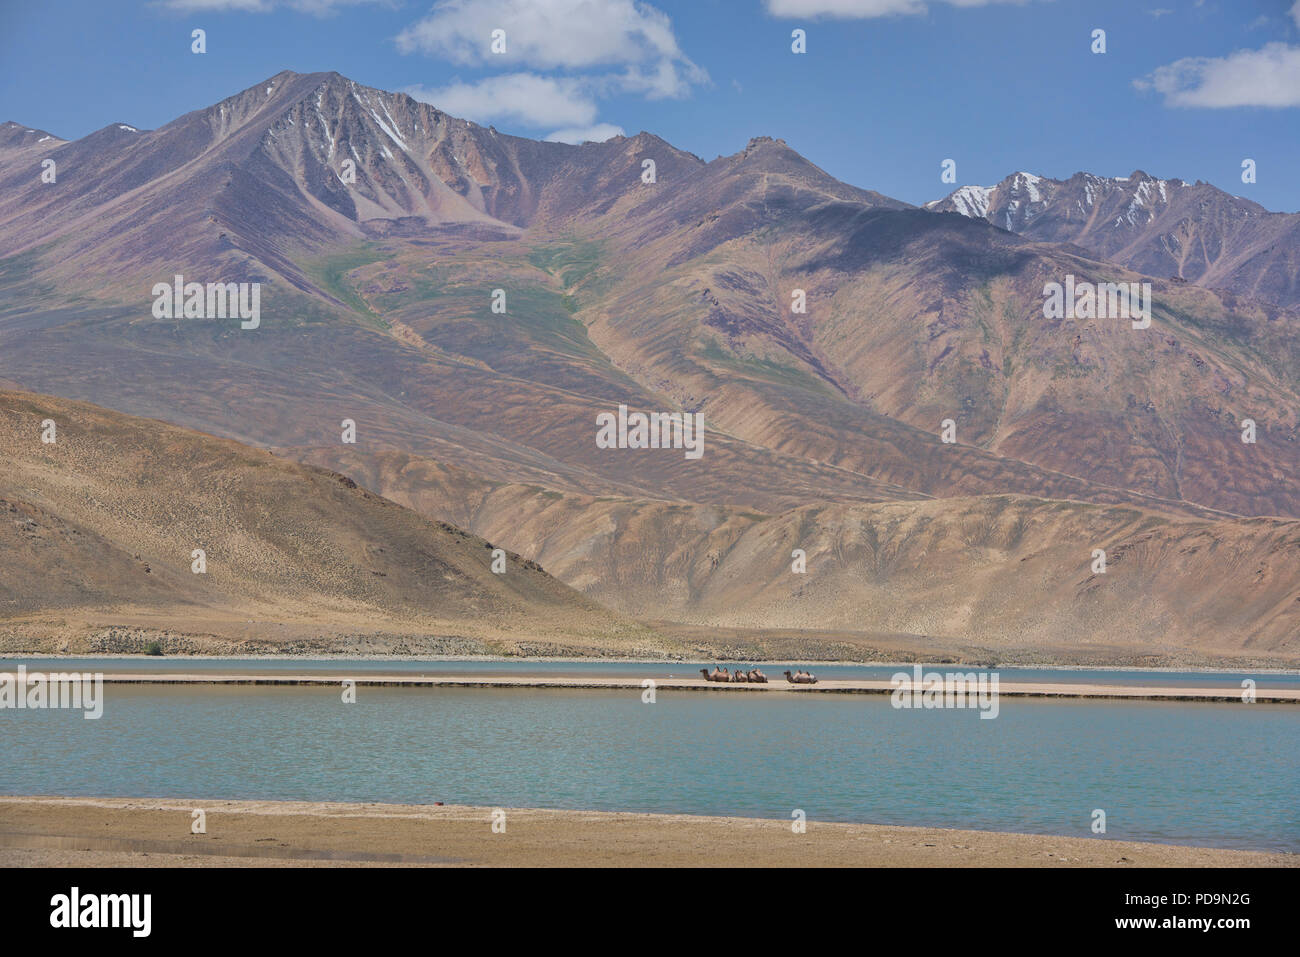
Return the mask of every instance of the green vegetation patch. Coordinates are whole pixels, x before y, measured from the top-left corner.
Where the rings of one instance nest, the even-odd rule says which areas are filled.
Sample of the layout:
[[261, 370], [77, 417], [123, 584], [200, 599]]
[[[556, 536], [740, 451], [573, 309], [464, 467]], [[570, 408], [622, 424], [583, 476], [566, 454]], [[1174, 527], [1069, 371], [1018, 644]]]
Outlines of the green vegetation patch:
[[[588, 295], [601, 296], [610, 290], [612, 283], [595, 275], [601, 265], [604, 252], [603, 243], [593, 240], [575, 239], [533, 247], [528, 257], [529, 263], [559, 280], [566, 293], [579, 287]], [[576, 300], [572, 311], [577, 309]]]
[[826, 396], [839, 397], [839, 393], [826, 382], [804, 368], [757, 357], [740, 357], [724, 349], [714, 337], [705, 338], [698, 355], [710, 362], [763, 381], [787, 387], [792, 387]]
[[302, 263], [304, 272], [323, 290], [359, 313], [370, 318], [378, 318], [375, 313], [360, 296], [349, 280], [347, 274], [358, 268], [389, 258], [389, 254], [373, 243], [368, 242], [353, 250], [320, 258]]

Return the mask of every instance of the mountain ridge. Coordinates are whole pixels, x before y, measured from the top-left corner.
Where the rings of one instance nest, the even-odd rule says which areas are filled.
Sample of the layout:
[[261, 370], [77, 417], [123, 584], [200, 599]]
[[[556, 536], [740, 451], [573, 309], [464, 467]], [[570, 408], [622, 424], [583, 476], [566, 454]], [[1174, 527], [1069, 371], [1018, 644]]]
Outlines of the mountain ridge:
[[[1041, 539], [1043, 552], [1074, 569], [1068, 538], [1111, 534], [1094, 516], [1131, 510], [1162, 531], [1161, 601], [1182, 640], [1207, 647], [1211, 638], [1178, 617], [1177, 569], [1210, 586], [1210, 566], [1176, 550], [1187, 521], [1199, 521], [1249, 554], [1273, 554], [1249, 524], [1300, 519], [1300, 309], [1126, 267], [1070, 239], [1033, 238], [988, 221], [1017, 201], [1011, 226], [1076, 230], [1080, 223], [1051, 213], [1065, 189], [1022, 173], [976, 217], [917, 207], [836, 180], [778, 139], [754, 136], [740, 152], [706, 162], [648, 133], [578, 146], [530, 141], [457, 119], [404, 95], [371, 90], [336, 74], [282, 74], [149, 132], [106, 131], [105, 146], [59, 145], [59, 186], [36, 184], [32, 150], [0, 148], [0, 381], [198, 430], [329, 467], [432, 516], [461, 515], [486, 482], [506, 487], [480, 525], [510, 535], [527, 558], [554, 554], [570, 583], [613, 605], [643, 567], [625, 518], [659, 551], [658, 527], [675, 528], [691, 547], [662, 568], [673, 614], [697, 627], [818, 629], [809, 605], [793, 618], [785, 583], [768, 588], [761, 618], [725, 617], [725, 603], [740, 594], [708, 569], [713, 522], [747, 529], [742, 577], [789, 567], [788, 537], [817, 516], [821, 549], [863, 542], [905, 525], [896, 547], [920, 556], [931, 528], [953, 587], [977, 592], [1032, 555], [999, 546], [978, 562], [961, 529], [986, 526], [993, 512], [1059, 530]], [[947, 611], [913, 630], [884, 593], [846, 585], [836, 628], [884, 617], [891, 632], [945, 631], [949, 647], [1015, 645], [1014, 628], [1047, 635], [1023, 616], [998, 635], [996, 616]], [[261, 324], [249, 331], [228, 320], [154, 316], [148, 290], [179, 273], [187, 280], [262, 283]], [[703, 415], [707, 450], [698, 462], [673, 449], [603, 449], [594, 442], [596, 417], [619, 408]], [[1042, 290], [1065, 279], [1150, 285], [1149, 327], [1106, 316], [1048, 316]], [[1129, 186], [1095, 187], [1094, 205], [1140, 234], [1150, 203], [1194, 190], [1135, 173]], [[1283, 652], [1287, 595], [1269, 590], [1271, 604], [1232, 626]], [[1060, 629], [1087, 604], [1082, 592], [1051, 588]], [[420, 489], [440, 473], [427, 463], [448, 463], [477, 478]], [[629, 591], [625, 612], [645, 615], [654, 595]], [[571, 515], [564, 535], [545, 533], [548, 515]], [[1111, 215], [1142, 192], [1131, 221]], [[355, 423], [355, 445], [339, 440], [343, 421]], [[356, 183], [344, 182], [343, 157], [355, 163]], [[1155, 617], [1140, 643], [1159, 642]], [[1227, 604], [1205, 614], [1228, 623]], [[1246, 418], [1258, 441], [1241, 442]]]
[[1259, 204], [1201, 181], [1189, 184], [1179, 178], [1158, 179], [1137, 168], [1127, 177], [1103, 177], [1079, 171], [1064, 181], [1017, 171], [991, 187], [963, 186], [943, 198], [924, 204], [927, 209], [983, 219], [1036, 240], [1073, 243], [1093, 254], [1155, 276], [1166, 276], [1287, 307], [1300, 303], [1300, 213], [1271, 212]]

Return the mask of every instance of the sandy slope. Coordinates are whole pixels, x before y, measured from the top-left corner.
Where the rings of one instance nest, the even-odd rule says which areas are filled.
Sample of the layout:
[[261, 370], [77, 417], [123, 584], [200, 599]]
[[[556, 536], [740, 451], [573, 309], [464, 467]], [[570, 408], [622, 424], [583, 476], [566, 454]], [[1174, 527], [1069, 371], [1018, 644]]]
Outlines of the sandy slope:
[[[335, 473], [301, 465], [239, 443], [58, 398], [0, 391], [0, 568], [0, 648], [94, 651], [75, 640], [120, 631], [145, 635], [170, 631], [221, 642], [255, 639], [278, 651], [291, 651], [295, 642], [361, 634], [462, 637], [480, 646], [517, 641], [560, 641], [579, 646], [635, 645], [648, 629], [619, 618], [517, 554], [502, 554], [503, 574], [492, 571], [494, 544], [449, 525], [425, 519]], [[42, 442], [46, 422], [56, 423], [56, 443]], [[204, 552], [202, 573], [195, 572], [196, 550]], [[143, 651], [137, 647], [103, 647], [97, 650]]]

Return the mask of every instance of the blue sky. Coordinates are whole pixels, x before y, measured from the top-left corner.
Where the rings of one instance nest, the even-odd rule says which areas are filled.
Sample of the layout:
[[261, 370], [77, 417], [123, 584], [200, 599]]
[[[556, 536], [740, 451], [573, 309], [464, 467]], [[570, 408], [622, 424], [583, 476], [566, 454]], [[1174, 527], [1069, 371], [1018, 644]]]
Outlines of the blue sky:
[[[335, 70], [366, 85], [411, 92], [452, 113], [523, 136], [568, 138], [647, 130], [706, 159], [740, 150], [752, 135], [778, 136], [839, 179], [917, 204], [944, 195], [954, 187], [939, 181], [942, 160], [957, 160], [957, 183], [989, 185], [1018, 169], [1060, 178], [1080, 170], [1119, 177], [1139, 168], [1163, 178], [1202, 179], [1275, 210], [1300, 211], [1300, 0], [551, 0], [0, 0], [0, 120], [11, 119], [73, 139], [115, 121], [149, 129], [255, 84], [280, 70]], [[193, 28], [207, 31], [207, 54], [190, 53]], [[1257, 183], [1240, 182], [1242, 159], [1257, 161]], [[807, 32], [807, 54], [791, 53], [791, 30]], [[506, 30], [506, 54], [490, 52], [491, 30]], [[1092, 30], [1106, 29], [1106, 53], [1091, 53]]]

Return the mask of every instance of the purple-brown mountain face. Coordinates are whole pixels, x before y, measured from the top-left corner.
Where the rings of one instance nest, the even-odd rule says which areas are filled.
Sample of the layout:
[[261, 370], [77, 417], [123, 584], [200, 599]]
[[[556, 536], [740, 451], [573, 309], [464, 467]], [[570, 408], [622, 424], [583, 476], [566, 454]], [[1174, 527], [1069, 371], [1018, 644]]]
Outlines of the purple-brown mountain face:
[[[0, 126], [0, 384], [149, 416], [327, 466], [420, 513], [487, 535], [620, 612], [699, 626], [837, 631], [857, 649], [876, 630], [931, 649], [1065, 657], [1094, 642], [1098, 661], [1249, 654], [1300, 659], [1300, 577], [1293, 562], [1300, 509], [1300, 325], [1285, 239], [1295, 223], [1209, 188], [1133, 176], [1130, 181], [1013, 179], [988, 192], [959, 191], [932, 211], [838, 182], [778, 139], [756, 138], [741, 152], [707, 162], [647, 134], [576, 146], [510, 137], [333, 74], [284, 74], [151, 132], [118, 123], [72, 143], [26, 127]], [[601, 447], [596, 423], [619, 408], [703, 416], [704, 451]], [[180, 275], [185, 283], [260, 283], [256, 321], [157, 308], [157, 292]], [[1103, 294], [1086, 307], [1075, 291], [1122, 282], [1143, 322]], [[821, 565], [816, 583], [790, 572], [795, 548]], [[1163, 234], [1184, 236], [1177, 267], [1159, 261]], [[1094, 547], [1121, 556], [1105, 573], [1089, 572]], [[1070, 288], [1068, 309], [1044, 303], [1050, 284]], [[1244, 227], [1229, 204], [1251, 207]]]
[[223, 268], [252, 277], [278, 274], [302, 289], [311, 285], [296, 262], [299, 257], [388, 235], [510, 237], [535, 220], [559, 221], [607, 206], [612, 184], [627, 178], [641, 148], [654, 143], [664, 179], [703, 164], [647, 135], [582, 149], [507, 136], [452, 117], [407, 96], [363, 87], [336, 74], [284, 73], [207, 109], [195, 111], [151, 132], [117, 122], [72, 144], [54, 139], [40, 156], [56, 162], [57, 184], [29, 174], [36, 132], [9, 123], [0, 134], [0, 223], [5, 229], [0, 255], [54, 242], [66, 277], [112, 264], [114, 272], [149, 274], [179, 266]]
[[1270, 304], [1293, 307], [1300, 303], [1300, 214], [1274, 213], [1257, 204], [1202, 182], [1189, 184], [1177, 179], [1157, 179], [1138, 169], [1128, 177], [1104, 178], [1081, 172], [1064, 181], [1017, 172], [991, 187], [965, 186], [925, 208], [982, 219], [1030, 239], [1057, 243], [1074, 243], [1099, 257], [1156, 277], [1178, 279]]

